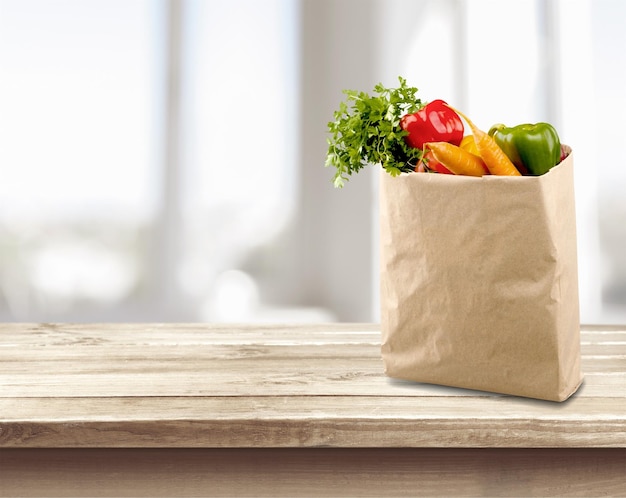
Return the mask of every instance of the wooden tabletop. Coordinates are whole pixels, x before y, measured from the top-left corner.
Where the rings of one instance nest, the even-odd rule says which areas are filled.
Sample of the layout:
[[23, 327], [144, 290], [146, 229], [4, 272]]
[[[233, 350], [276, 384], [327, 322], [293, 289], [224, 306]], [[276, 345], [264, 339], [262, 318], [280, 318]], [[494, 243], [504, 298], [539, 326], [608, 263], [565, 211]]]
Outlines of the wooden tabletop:
[[582, 331], [584, 384], [569, 401], [557, 403], [393, 380], [384, 376], [380, 352], [380, 331], [377, 325], [349, 324], [293, 325], [113, 324], [1, 324], [0, 329], [0, 447], [11, 448], [275, 448], [279, 447], [478, 448], [626, 448], [626, 328], [585, 326]]

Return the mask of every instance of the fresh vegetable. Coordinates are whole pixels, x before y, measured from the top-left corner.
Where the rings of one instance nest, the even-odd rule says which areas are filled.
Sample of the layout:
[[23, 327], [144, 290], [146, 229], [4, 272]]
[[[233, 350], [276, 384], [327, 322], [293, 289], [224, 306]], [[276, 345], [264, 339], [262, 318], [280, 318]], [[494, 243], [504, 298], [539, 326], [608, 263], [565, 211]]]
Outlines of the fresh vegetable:
[[460, 147], [475, 155], [480, 156], [473, 135], [465, 135], [460, 143]]
[[380, 84], [374, 86], [375, 96], [353, 90], [346, 90], [347, 100], [341, 103], [338, 110], [334, 114], [334, 120], [328, 123], [328, 129], [332, 136], [328, 140], [328, 149], [325, 166], [335, 166], [334, 186], [343, 187], [349, 176], [369, 164], [379, 164], [391, 175], [396, 176], [403, 172], [412, 172], [423, 155], [422, 150], [410, 147], [404, 140], [408, 133], [400, 127], [400, 120], [404, 115], [414, 113], [423, 107], [421, 100], [416, 97], [417, 88], [407, 86], [405, 78], [399, 77], [399, 88], [387, 88]]
[[486, 165], [489, 171], [492, 175], [521, 176], [521, 174], [496, 142], [494, 138], [480, 129], [466, 116], [458, 110], [455, 110], [468, 124], [472, 132], [480, 156]]
[[534, 124], [522, 124], [512, 127], [508, 127], [503, 124], [494, 125], [489, 131], [489, 135], [493, 137], [496, 142], [517, 168], [521, 170], [526, 169], [530, 175], [540, 175], [544, 174], [561, 161], [561, 146], [558, 134], [554, 127], [547, 123], [542, 122]]
[[425, 147], [431, 151], [435, 159], [440, 162], [449, 170], [455, 174], [459, 175], [478, 176], [482, 176], [489, 173], [489, 171], [480, 157], [460, 147], [447, 142], [433, 142], [425, 144]]
[[434, 157], [432, 150], [424, 150], [424, 153], [422, 159], [416, 168], [416, 171], [421, 172], [432, 172], [444, 174], [454, 174]]
[[[478, 127], [464, 114], [440, 99], [425, 104], [416, 96], [418, 88], [408, 86], [404, 78], [399, 77], [399, 87], [390, 89], [380, 84], [374, 86], [374, 95], [354, 90], [343, 90], [346, 97], [328, 124], [330, 134], [325, 165], [335, 167], [334, 182], [335, 187], [343, 187], [349, 176], [359, 171], [367, 165], [378, 164], [394, 177], [402, 173], [421, 172], [481, 176], [488, 174], [514, 176], [543, 174], [562, 160], [568, 152], [561, 144], [556, 129], [547, 123], [527, 124], [511, 127], [495, 125], [486, 133]], [[464, 122], [472, 133], [464, 137]]]
[[424, 149], [424, 144], [428, 142], [448, 142], [458, 146], [461, 142], [464, 134], [464, 127], [461, 119], [457, 113], [452, 109], [442, 100], [434, 100], [415, 113], [408, 114], [403, 117], [400, 122], [400, 127], [408, 133], [405, 138], [406, 142], [413, 148]]

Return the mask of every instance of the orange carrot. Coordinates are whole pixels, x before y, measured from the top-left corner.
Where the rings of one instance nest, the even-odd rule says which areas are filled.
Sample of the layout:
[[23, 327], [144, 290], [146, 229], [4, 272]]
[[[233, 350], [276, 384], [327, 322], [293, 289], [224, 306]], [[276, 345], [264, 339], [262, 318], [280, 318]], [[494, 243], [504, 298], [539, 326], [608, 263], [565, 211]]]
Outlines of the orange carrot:
[[424, 149], [428, 149], [432, 151], [433, 157], [453, 173], [458, 175], [481, 176], [490, 173], [481, 158], [459, 147], [447, 142], [431, 142], [424, 144]]
[[491, 136], [478, 128], [469, 118], [459, 111], [451, 107], [458, 114], [468, 123], [472, 131], [478, 152], [486, 165], [490, 173], [494, 175], [521, 176], [521, 174]]

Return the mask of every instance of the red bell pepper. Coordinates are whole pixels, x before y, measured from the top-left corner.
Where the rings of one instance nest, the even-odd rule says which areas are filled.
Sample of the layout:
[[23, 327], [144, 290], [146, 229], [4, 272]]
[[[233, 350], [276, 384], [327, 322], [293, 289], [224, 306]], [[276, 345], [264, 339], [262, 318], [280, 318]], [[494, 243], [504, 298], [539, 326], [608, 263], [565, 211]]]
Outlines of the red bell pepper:
[[408, 145], [414, 148], [423, 149], [425, 143], [434, 142], [447, 142], [459, 146], [464, 136], [464, 126], [462, 121], [458, 114], [453, 110], [442, 100], [434, 100], [415, 113], [405, 115], [401, 118], [400, 125], [401, 129], [409, 133], [404, 137]]

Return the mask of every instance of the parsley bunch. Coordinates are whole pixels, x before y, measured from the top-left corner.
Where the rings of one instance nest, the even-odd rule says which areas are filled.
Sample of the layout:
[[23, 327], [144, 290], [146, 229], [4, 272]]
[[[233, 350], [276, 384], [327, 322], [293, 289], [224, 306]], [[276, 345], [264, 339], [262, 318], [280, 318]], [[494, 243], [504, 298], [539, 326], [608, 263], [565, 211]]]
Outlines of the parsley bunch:
[[420, 160], [422, 153], [421, 149], [411, 148], [405, 142], [404, 137], [408, 133], [400, 128], [400, 120], [404, 115], [418, 111], [423, 105], [420, 99], [416, 99], [417, 88], [408, 87], [404, 78], [399, 77], [400, 86], [396, 88], [386, 88], [380, 83], [373, 88], [378, 96], [371, 96], [366, 93], [353, 90], [343, 90], [348, 99], [340, 104], [339, 109], [334, 112], [334, 121], [328, 122], [328, 129], [332, 137], [327, 140], [329, 146], [325, 166], [333, 166], [337, 169], [333, 180], [335, 187], [343, 187], [349, 176], [369, 164], [379, 164], [389, 173], [394, 176], [414, 170], [415, 164]]

